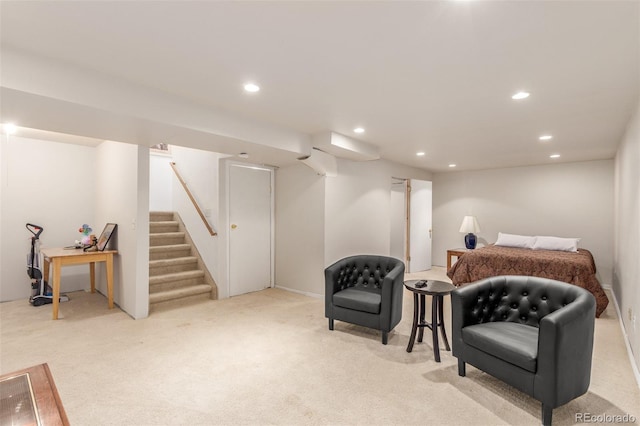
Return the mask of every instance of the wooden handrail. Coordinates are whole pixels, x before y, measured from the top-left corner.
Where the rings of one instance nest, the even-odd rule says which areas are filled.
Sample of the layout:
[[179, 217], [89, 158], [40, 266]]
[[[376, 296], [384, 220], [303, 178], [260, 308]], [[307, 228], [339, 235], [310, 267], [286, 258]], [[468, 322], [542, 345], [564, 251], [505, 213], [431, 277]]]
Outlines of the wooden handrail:
[[213, 228], [209, 223], [192, 194], [183, 178], [181, 176], [177, 169], [175, 162], [170, 162], [171, 167], [185, 190], [188, 196], [209, 232], [211, 236], [216, 236], [217, 234]]

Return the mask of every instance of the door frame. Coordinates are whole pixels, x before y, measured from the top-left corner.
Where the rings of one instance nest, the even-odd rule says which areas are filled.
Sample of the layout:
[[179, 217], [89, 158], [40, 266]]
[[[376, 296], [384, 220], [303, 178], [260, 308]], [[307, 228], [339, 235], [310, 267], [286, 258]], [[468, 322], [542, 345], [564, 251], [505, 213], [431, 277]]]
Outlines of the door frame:
[[226, 193], [226, 236], [226, 251], [227, 255], [226, 270], [227, 292], [228, 296], [231, 297], [231, 231], [230, 233], [231, 220], [230, 216], [231, 210], [231, 180], [230, 176], [231, 172], [231, 167], [239, 167], [269, 171], [270, 177], [270, 214], [271, 218], [270, 223], [270, 284], [268, 288], [275, 288], [275, 189], [275, 171], [276, 167], [237, 161], [228, 160], [225, 167]]
[[430, 184], [430, 198], [429, 203], [431, 207], [428, 213], [429, 217], [428, 242], [429, 249], [428, 268], [425, 270], [431, 270], [433, 267], [432, 261], [433, 253], [433, 240], [432, 236], [433, 226], [432, 219], [433, 221], [433, 182], [429, 180], [408, 178], [407, 181], [406, 191], [407, 213], [406, 237], [407, 247], [406, 246], [407, 253], [407, 270], [411, 272], [411, 261], [412, 263], [411, 254], [412, 241], [411, 236], [411, 224], [412, 220], [411, 209], [412, 205], [411, 200], [413, 192], [413, 185], [414, 181], [426, 182]]

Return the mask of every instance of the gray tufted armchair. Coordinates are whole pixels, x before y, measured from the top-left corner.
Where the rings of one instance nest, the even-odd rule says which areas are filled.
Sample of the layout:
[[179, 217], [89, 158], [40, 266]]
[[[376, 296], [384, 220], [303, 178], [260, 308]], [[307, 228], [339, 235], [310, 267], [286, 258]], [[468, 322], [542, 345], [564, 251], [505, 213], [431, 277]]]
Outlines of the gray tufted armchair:
[[400, 321], [402, 317], [403, 282], [405, 266], [403, 262], [395, 258], [373, 255], [357, 255], [342, 259], [325, 269], [325, 315], [328, 319], [330, 331], [334, 329], [334, 319], [375, 329], [382, 331], [382, 344], [387, 344], [388, 334]]
[[456, 289], [452, 294], [452, 313], [453, 355], [458, 358], [458, 371], [460, 376], [465, 376], [465, 362], [470, 364], [530, 395], [542, 403], [542, 424], [551, 425], [553, 409], [587, 392], [590, 382], [595, 316], [595, 300], [592, 294], [577, 286], [545, 278], [521, 276], [498, 276], [485, 279]]

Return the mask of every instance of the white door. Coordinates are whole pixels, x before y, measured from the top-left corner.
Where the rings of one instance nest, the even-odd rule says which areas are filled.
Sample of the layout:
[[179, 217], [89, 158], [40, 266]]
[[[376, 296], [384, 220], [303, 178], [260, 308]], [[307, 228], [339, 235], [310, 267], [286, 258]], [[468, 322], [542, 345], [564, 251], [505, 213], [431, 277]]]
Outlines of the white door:
[[391, 210], [390, 215], [391, 219], [390, 252], [390, 256], [406, 262], [406, 244], [407, 210], [406, 194], [407, 180], [403, 179], [392, 178], [391, 189]]
[[412, 179], [410, 183], [409, 251], [410, 258], [408, 272], [414, 272], [428, 270], [432, 267], [431, 261], [432, 225], [432, 182]]
[[265, 168], [231, 164], [229, 171], [229, 295], [233, 296], [264, 289], [271, 286], [272, 266], [272, 202], [271, 187], [273, 170]]

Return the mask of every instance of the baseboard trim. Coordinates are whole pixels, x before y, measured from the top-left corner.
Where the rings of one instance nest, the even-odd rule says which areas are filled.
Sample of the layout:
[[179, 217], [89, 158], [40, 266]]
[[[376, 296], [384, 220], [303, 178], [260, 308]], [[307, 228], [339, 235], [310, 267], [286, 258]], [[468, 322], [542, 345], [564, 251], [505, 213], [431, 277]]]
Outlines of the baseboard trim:
[[627, 351], [629, 359], [636, 382], [636, 383], [640, 389], [640, 372], [636, 364], [632, 349], [630, 345], [629, 340], [622, 318], [623, 318], [618, 304], [617, 299], [615, 292], [611, 288], [611, 292], [614, 306], [616, 310], [619, 321], [620, 328], [623, 334], [623, 338]]
[[300, 294], [311, 297], [320, 299], [324, 297], [324, 295], [320, 294], [302, 291], [278, 285], [274, 286], [276, 288], [294, 293]]

